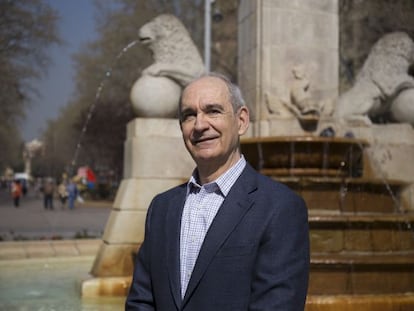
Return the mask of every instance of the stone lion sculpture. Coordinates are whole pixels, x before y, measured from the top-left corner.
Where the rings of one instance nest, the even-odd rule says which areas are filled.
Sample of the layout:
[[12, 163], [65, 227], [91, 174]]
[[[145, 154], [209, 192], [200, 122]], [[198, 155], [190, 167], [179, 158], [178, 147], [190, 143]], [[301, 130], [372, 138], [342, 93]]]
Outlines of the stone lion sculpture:
[[371, 120], [380, 118], [396, 122], [407, 122], [414, 125], [414, 78], [409, 74], [410, 68], [414, 62], [414, 42], [405, 32], [395, 32], [384, 35], [372, 48], [369, 55], [357, 77], [355, 83], [352, 88], [340, 96], [335, 112], [336, 119], [345, 120], [362, 120], [371, 124]]
[[142, 75], [135, 83], [132, 88], [130, 96], [134, 110], [138, 116], [149, 117], [172, 117], [176, 116], [179, 98], [181, 93], [182, 87], [186, 86], [191, 80], [203, 74], [205, 70], [202, 59], [198, 50], [186, 29], [179, 19], [172, 15], [168, 14], [163, 14], [156, 17], [145, 24], [139, 30], [139, 36], [140, 42], [151, 50], [154, 62], [148, 67], [143, 70]]

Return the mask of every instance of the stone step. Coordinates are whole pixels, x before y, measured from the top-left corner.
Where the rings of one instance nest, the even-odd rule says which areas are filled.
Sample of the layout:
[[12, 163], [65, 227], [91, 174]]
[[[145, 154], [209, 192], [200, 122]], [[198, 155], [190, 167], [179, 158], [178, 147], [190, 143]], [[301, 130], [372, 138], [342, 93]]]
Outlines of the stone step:
[[400, 199], [401, 192], [408, 186], [408, 183], [396, 180], [388, 180], [385, 183], [382, 179], [366, 178], [315, 177], [298, 177], [292, 176], [278, 177], [268, 172], [267, 176], [284, 183], [301, 195], [307, 203], [309, 209], [327, 210], [345, 212], [365, 212], [392, 213], [409, 209]]
[[312, 252], [311, 259], [311, 267], [309, 288], [308, 293], [312, 295], [361, 295], [370, 294], [374, 295], [383, 294], [393, 294], [410, 292], [414, 292], [414, 251], [405, 252], [383, 253], [379, 254], [375, 253], [347, 253], [329, 254]]
[[380, 214], [376, 213], [360, 214], [346, 214], [330, 213], [325, 211], [319, 212], [310, 210], [309, 217], [311, 248], [311, 252], [319, 252], [336, 253], [346, 251], [379, 252], [383, 252], [414, 251], [414, 213], [394, 214]]
[[389, 294], [367, 295], [308, 295], [306, 303], [305, 311], [351, 311], [410, 311], [414, 310], [414, 291], [401, 294]]
[[328, 222], [333, 223], [349, 223], [347, 222], [356, 223], [373, 223], [371, 222], [380, 223], [408, 223], [406, 222], [414, 223], [414, 211], [398, 212], [392, 213], [360, 213], [344, 212], [344, 213], [333, 211], [322, 210], [318, 210], [314, 209], [309, 211], [309, 221], [315, 223], [324, 223]]
[[333, 253], [329, 254], [325, 253], [312, 252], [311, 259], [311, 265], [315, 267], [320, 266], [335, 266], [340, 267], [345, 266], [353, 268], [364, 266], [369, 266], [394, 267], [409, 266], [414, 268], [414, 251], [406, 251], [404, 252], [394, 252], [390, 253], [386, 252], [379, 253], [361, 252], [351, 252]]
[[361, 176], [363, 169], [363, 149], [369, 144], [364, 140], [352, 138], [338, 137], [332, 138], [328, 137], [304, 136], [276, 136], [272, 137], [265, 137], [245, 138], [241, 140], [241, 149], [247, 160], [259, 171], [266, 169], [272, 170], [279, 176], [292, 173], [308, 176], [310, 175], [327, 176]]

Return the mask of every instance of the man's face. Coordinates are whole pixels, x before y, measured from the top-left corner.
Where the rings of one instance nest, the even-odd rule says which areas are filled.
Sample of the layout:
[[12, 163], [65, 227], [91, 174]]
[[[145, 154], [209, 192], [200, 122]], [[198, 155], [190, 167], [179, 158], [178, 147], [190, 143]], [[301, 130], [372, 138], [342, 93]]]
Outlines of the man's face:
[[227, 86], [221, 79], [214, 77], [204, 77], [194, 82], [187, 86], [183, 93], [180, 112], [180, 123], [183, 137], [186, 147], [197, 164], [198, 165], [215, 165], [219, 166], [229, 161], [234, 155], [238, 155], [238, 150], [239, 136], [245, 133], [247, 129], [249, 121], [248, 111], [246, 107], [239, 108], [237, 112], [234, 111], [230, 101], [229, 92]]

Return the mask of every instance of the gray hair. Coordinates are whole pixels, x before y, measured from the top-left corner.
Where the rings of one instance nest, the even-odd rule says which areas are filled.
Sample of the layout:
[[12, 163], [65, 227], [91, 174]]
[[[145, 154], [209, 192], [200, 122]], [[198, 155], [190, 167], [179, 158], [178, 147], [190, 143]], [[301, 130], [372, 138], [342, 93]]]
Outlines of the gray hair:
[[[212, 77], [217, 78], [223, 81], [226, 85], [229, 92], [230, 102], [232, 106], [235, 113], [242, 107], [246, 105], [245, 101], [243, 97], [240, 89], [236, 84], [232, 83], [230, 79], [226, 76], [220, 73], [216, 72], [210, 72], [201, 75], [191, 81], [189, 84], [204, 77]], [[178, 115], [180, 115], [181, 103], [182, 99], [182, 95], [181, 95], [179, 103], [179, 108]]]
[[214, 77], [219, 79], [223, 81], [226, 85], [228, 89], [230, 97], [230, 101], [233, 107], [235, 113], [236, 112], [237, 112], [239, 108], [245, 106], [246, 104], [241, 92], [240, 88], [235, 84], [231, 82], [231, 80], [226, 76], [220, 73], [216, 72], [209, 72], [199, 77]]

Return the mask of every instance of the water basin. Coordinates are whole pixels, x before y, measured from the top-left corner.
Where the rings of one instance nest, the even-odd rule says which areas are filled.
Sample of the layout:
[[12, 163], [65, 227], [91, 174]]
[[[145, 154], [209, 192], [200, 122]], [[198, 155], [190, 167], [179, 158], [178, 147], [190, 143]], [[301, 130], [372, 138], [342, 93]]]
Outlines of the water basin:
[[90, 277], [89, 272], [95, 256], [82, 256], [80, 257], [40, 258], [31, 259], [5, 260], [0, 261], [0, 310], [15, 311], [117, 311], [124, 310], [124, 303], [125, 297], [115, 297], [81, 298], [81, 281]]

